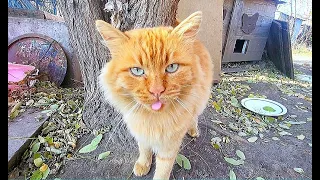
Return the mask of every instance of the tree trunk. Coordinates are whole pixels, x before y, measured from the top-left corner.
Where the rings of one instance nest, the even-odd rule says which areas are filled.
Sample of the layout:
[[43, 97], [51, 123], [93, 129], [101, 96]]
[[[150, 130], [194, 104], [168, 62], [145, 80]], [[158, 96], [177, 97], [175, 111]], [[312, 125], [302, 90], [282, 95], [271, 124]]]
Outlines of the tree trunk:
[[112, 121], [117, 116], [113, 109], [105, 101], [102, 93], [99, 87], [97, 78], [103, 66], [110, 58], [109, 50], [101, 43], [101, 39], [95, 28], [95, 20], [100, 19], [104, 20], [123, 31], [135, 28], [153, 27], [163, 25], [171, 25], [175, 22], [176, 12], [179, 0], [109, 0], [106, 4], [99, 0], [63, 0], [58, 2], [58, 8], [64, 18], [69, 31], [70, 43], [79, 62], [85, 89], [85, 100], [83, 112], [83, 119], [85, 124], [91, 129], [96, 129], [110, 125], [114, 125], [119, 121]]

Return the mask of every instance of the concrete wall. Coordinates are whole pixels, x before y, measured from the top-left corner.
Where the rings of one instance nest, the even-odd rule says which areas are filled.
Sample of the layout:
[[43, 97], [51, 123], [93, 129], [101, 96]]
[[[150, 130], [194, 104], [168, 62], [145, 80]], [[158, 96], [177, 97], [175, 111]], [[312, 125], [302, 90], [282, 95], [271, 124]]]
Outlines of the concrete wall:
[[73, 55], [73, 50], [70, 45], [68, 31], [66, 26], [64, 22], [51, 20], [41, 19], [30, 18], [12, 17], [8, 17], [8, 43], [14, 38], [29, 33], [36, 33], [45, 35], [50, 37], [55, 40], [60, 44], [64, 51], [67, 57], [68, 61], [67, 73], [62, 85], [65, 86], [71, 86], [76, 84], [74, 80], [78, 81], [82, 81], [81, 74], [79, 64], [77, 60]]
[[178, 6], [177, 17], [180, 21], [184, 19], [194, 12], [199, 10], [203, 12], [203, 18], [200, 30], [198, 37], [204, 44], [208, 49], [214, 64], [214, 73], [213, 77], [215, 82], [220, 81], [221, 61], [222, 55], [222, 41], [223, 19], [223, 0], [181, 0]]

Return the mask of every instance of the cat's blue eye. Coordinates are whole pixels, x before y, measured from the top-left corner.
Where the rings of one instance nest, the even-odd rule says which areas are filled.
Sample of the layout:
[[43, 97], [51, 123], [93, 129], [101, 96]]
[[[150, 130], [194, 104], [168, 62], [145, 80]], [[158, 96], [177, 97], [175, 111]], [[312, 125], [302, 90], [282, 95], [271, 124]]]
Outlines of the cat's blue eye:
[[144, 74], [144, 70], [140, 68], [136, 67], [132, 67], [134, 68], [130, 68], [131, 73], [136, 76], [142, 76]]
[[177, 71], [179, 66], [178, 64], [174, 63], [169, 65], [168, 65], [166, 69], [166, 72], [171, 73], [173, 73]]

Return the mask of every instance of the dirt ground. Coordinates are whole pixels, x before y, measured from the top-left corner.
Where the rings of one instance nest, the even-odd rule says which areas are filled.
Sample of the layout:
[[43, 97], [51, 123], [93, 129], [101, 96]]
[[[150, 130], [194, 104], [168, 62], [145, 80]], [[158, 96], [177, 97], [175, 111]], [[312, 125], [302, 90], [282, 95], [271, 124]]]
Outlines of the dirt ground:
[[[229, 172], [232, 168], [238, 179], [254, 179], [259, 176], [266, 179], [275, 178], [285, 179], [288, 178], [297, 178], [312, 179], [312, 121], [305, 120], [312, 117], [312, 102], [306, 100], [295, 96], [289, 96], [285, 94], [274, 84], [266, 82], [249, 83], [245, 82], [239, 82], [247, 85], [251, 88], [250, 92], [256, 92], [265, 96], [282, 104], [288, 109], [288, 113], [283, 118], [289, 118], [294, 117], [299, 121], [306, 121], [306, 124], [293, 125], [287, 131], [293, 135], [280, 136], [276, 134], [276, 129], [272, 128], [267, 132], [265, 132], [263, 137], [252, 143], [248, 142], [246, 137], [241, 137], [229, 129], [222, 129], [212, 122], [212, 120], [218, 120], [225, 124], [236, 121], [235, 119], [225, 117], [215, 111], [213, 107], [208, 106], [200, 117], [199, 124], [201, 133], [200, 137], [194, 140], [188, 136], [185, 137], [180, 153], [184, 155], [190, 160], [192, 168], [188, 170], [183, 169], [177, 164], [174, 165], [171, 175], [171, 179], [194, 178], [214, 178], [229, 179]], [[104, 137], [96, 150], [86, 155], [91, 157], [72, 160], [68, 160], [57, 175], [51, 176], [51, 178], [71, 179], [91, 179], [128, 178], [137, 179], [132, 173], [133, 166], [138, 156], [138, 148], [136, 143], [123, 124], [119, 127], [108, 142], [109, 137], [112, 132], [104, 134]], [[224, 160], [224, 157], [237, 157], [235, 151], [240, 150], [245, 154], [246, 158], [244, 164], [237, 166], [231, 165]], [[230, 143], [222, 143], [220, 149], [214, 149], [210, 142], [213, 137], [213, 135], [223, 137], [229, 136]], [[295, 70], [311, 75], [312, 71], [312, 63], [294, 63]], [[105, 151], [110, 151], [112, 152], [106, 159], [97, 161], [92, 159]], [[77, 145], [81, 146], [88, 144], [87, 139], [92, 139], [93, 135], [82, 137]], [[153, 177], [155, 166], [154, 162], [149, 173], [141, 179], [149, 179]], [[300, 174], [293, 170], [296, 168], [302, 168], [304, 173]], [[303, 105], [306, 110], [297, 109], [297, 104]], [[306, 137], [300, 141], [296, 136], [302, 134]], [[273, 140], [274, 135], [281, 140]]]
[[[184, 155], [191, 162], [191, 170], [186, 170], [175, 164], [171, 174], [171, 179], [195, 178], [200, 179], [229, 179], [229, 173], [232, 169], [238, 179], [255, 179], [259, 177], [266, 179], [291, 179], [295, 178], [312, 179], [312, 85], [306, 82], [298, 81], [293, 81], [280, 75], [265, 62], [262, 61], [256, 64], [252, 63], [242, 63], [228, 64], [227, 66], [236, 69], [247, 69], [247, 72], [229, 73], [223, 73], [222, 80], [218, 85], [213, 86], [212, 96], [203, 114], [199, 117], [200, 137], [195, 139], [186, 135], [179, 153]], [[113, 125], [111, 131], [105, 133], [97, 149], [89, 153], [83, 154], [76, 153], [75, 157], [67, 158], [57, 174], [50, 174], [48, 178], [72, 179], [139, 179], [131, 171], [138, 156], [138, 147], [132, 136], [128, 132], [125, 125], [114, 119], [113, 115], [106, 126]], [[277, 101], [285, 106], [288, 111], [283, 117], [269, 120], [264, 117], [256, 115], [240, 106], [235, 108], [229, 100], [233, 95], [238, 101], [253, 94]], [[295, 75], [299, 74], [312, 75], [312, 63], [310, 59], [294, 59]], [[239, 159], [236, 154], [236, 150], [242, 151], [246, 157], [242, 165], [230, 165], [223, 157]], [[85, 135], [76, 141], [78, 150], [88, 144], [95, 136], [91, 134]], [[155, 168], [155, 160], [153, 163], [150, 172], [140, 179], [152, 179]], [[219, 103], [219, 95], [224, 96], [220, 111], [213, 104], [214, 100]], [[106, 151], [112, 151], [106, 159], [97, 160], [98, 155]], [[214, 148], [212, 141], [217, 138], [222, 139], [219, 149]], [[288, 129], [278, 126], [286, 121], [292, 121]], [[255, 142], [249, 142], [247, 139], [254, 136], [258, 137]], [[293, 168], [301, 168], [304, 172], [300, 174]], [[237, 109], [241, 112], [239, 116], [232, 116], [237, 113]], [[298, 139], [297, 135], [304, 135], [303, 139]], [[249, 117], [250, 121], [243, 121], [245, 117]], [[239, 131], [247, 133], [240, 135]], [[281, 136], [280, 133], [288, 133]], [[295, 123], [304, 122], [300, 124], [291, 124]]]

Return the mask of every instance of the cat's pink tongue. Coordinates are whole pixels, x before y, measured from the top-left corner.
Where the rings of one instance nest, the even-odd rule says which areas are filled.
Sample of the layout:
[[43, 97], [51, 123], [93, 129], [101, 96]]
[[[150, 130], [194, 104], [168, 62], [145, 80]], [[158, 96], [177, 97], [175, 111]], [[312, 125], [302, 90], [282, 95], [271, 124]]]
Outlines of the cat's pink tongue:
[[158, 101], [152, 104], [152, 109], [155, 110], [159, 110], [161, 108], [162, 104], [160, 101]]

